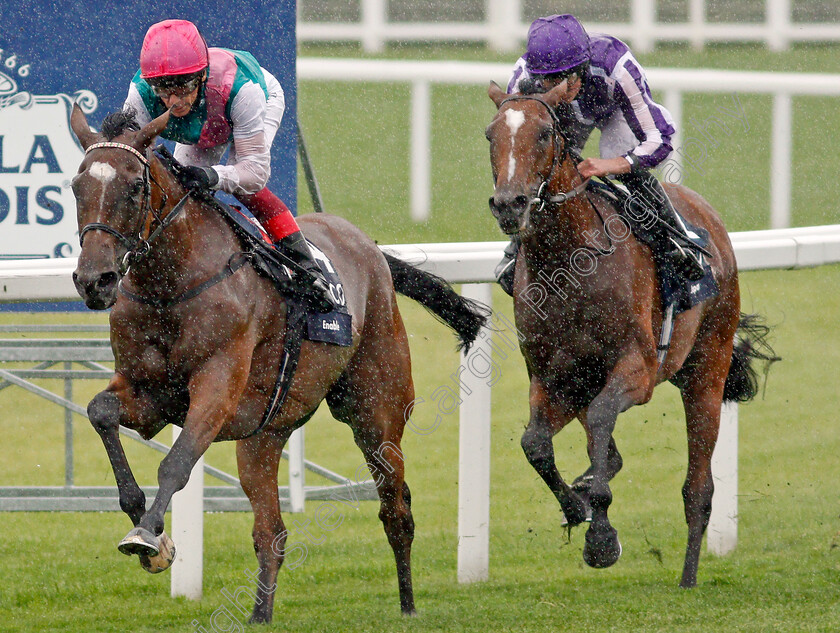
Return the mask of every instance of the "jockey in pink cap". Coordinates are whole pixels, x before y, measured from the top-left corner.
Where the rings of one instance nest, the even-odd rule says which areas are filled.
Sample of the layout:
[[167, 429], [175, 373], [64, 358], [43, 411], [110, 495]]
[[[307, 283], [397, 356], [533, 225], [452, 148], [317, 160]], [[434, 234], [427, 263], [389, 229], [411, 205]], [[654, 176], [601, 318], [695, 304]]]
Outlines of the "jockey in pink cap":
[[[565, 131], [574, 150], [580, 151], [594, 128], [600, 129], [600, 158], [585, 158], [576, 167], [583, 178], [614, 175], [627, 187], [633, 197], [640, 199], [679, 234], [686, 235], [686, 229], [655, 176], [648, 171], [665, 160], [672, 150], [671, 139], [675, 131], [673, 118], [667, 110], [653, 100], [644, 71], [623, 42], [606, 34], [588, 34], [578, 20], [569, 13], [538, 18], [529, 28], [526, 52], [516, 63], [507, 89], [508, 93], [544, 93], [565, 81], [571, 107], [569, 120], [564, 117]], [[689, 237], [677, 241], [662, 229], [664, 243], [679, 270], [689, 279], [695, 281], [704, 276], [702, 258], [687, 245]], [[496, 271], [497, 282], [511, 295], [518, 239], [514, 237]]]
[[[327, 284], [293, 216], [285, 204], [266, 187], [270, 172], [270, 149], [285, 110], [284, 93], [277, 79], [260, 65], [250, 53], [220, 48], [208, 48], [202, 35], [194, 24], [185, 20], [166, 20], [151, 26], [145, 36], [140, 53], [140, 69], [132, 80], [123, 110], [133, 110], [140, 127], [169, 109], [171, 117], [161, 137], [177, 142], [174, 155], [186, 168], [189, 187], [225, 191], [233, 195], [251, 211], [270, 235], [276, 247], [310, 273], [312, 298], [321, 311], [333, 310], [334, 305]], [[230, 152], [226, 165], [218, 164], [228, 147]]]

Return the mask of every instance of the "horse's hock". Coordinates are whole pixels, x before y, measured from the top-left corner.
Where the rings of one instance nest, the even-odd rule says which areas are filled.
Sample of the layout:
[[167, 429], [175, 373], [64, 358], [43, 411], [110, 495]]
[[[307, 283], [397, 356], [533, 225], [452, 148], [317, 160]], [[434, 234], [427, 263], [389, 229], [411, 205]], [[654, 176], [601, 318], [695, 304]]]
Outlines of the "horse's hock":
[[[0, 511], [121, 511], [116, 486], [76, 486], [74, 481], [73, 413], [88, 419], [86, 408], [73, 401], [74, 380], [94, 380], [107, 381], [113, 374], [113, 355], [109, 338], [59, 338], [54, 335], [68, 334], [86, 336], [109, 332], [108, 325], [0, 325], [0, 334], [18, 335], [18, 338], [0, 338], [0, 391], [15, 386], [64, 409], [64, 486], [0, 486]], [[283, 512], [302, 512], [305, 500], [331, 499], [339, 489], [345, 495], [350, 487], [359, 500], [379, 500], [375, 488], [367, 483], [360, 484], [303, 458], [303, 442], [299, 441], [282, 454], [290, 463], [289, 486], [278, 487]], [[227, 485], [204, 487], [204, 510], [209, 511], [251, 511], [251, 506], [236, 477], [206, 464], [203, 471]], [[145, 441], [135, 432], [121, 427], [119, 433], [166, 455], [170, 447], [155, 440]], [[327, 486], [305, 486], [304, 469], [335, 483]], [[63, 382], [63, 392], [55, 393], [37, 383], [57, 379]], [[156, 486], [143, 488], [150, 504], [157, 491]], [[45, 338], [24, 338], [27, 334]]]

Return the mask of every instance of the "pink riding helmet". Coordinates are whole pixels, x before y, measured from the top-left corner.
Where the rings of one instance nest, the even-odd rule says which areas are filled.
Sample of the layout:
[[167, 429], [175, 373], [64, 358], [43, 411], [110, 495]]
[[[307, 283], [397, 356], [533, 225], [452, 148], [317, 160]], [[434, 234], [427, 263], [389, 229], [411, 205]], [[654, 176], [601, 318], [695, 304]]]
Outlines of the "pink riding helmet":
[[191, 21], [172, 19], [153, 24], [147, 31], [142, 46], [140, 56], [141, 78], [146, 79], [177, 75], [185, 75], [199, 72], [208, 66], [208, 50], [204, 39], [197, 28]]

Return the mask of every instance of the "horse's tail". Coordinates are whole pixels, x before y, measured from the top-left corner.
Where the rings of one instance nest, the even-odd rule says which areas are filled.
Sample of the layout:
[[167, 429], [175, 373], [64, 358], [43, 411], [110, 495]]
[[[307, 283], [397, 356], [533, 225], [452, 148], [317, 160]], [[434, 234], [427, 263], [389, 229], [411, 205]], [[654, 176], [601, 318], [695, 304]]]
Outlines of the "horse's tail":
[[761, 316], [754, 314], [742, 314], [739, 323], [736, 333], [737, 340], [734, 348], [730, 368], [725, 382], [723, 397], [724, 401], [746, 402], [752, 400], [757, 394], [759, 390], [759, 375], [752, 362], [757, 360], [763, 362], [763, 372], [765, 379], [772, 363], [781, 360], [769, 344], [767, 338], [770, 332], [771, 328], [763, 322]]
[[444, 323], [455, 330], [460, 340], [458, 349], [468, 351], [483, 326], [485, 326], [490, 316], [490, 309], [482, 303], [462, 297], [452, 289], [443, 278], [420, 269], [390, 254], [383, 253], [389, 266], [393, 280], [394, 287], [397, 292], [418, 302]]

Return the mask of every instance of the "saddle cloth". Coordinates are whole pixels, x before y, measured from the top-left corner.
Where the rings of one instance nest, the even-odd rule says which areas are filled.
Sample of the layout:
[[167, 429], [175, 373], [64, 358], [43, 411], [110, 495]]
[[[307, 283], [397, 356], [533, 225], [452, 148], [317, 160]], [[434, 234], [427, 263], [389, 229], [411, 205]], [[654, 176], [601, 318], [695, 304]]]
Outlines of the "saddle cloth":
[[[269, 237], [260, 224], [252, 217], [236, 207], [227, 205], [216, 199], [214, 200], [237, 234], [252, 250], [255, 269], [272, 280], [287, 300], [297, 300], [292, 272], [278, 257]], [[334, 311], [327, 313], [308, 311], [305, 338], [312, 341], [331, 343], [340, 346], [349, 346], [352, 342], [352, 316], [348, 312], [343, 284], [337, 271], [328, 256], [311, 242], [306, 240], [324, 276], [333, 299], [339, 307]]]

